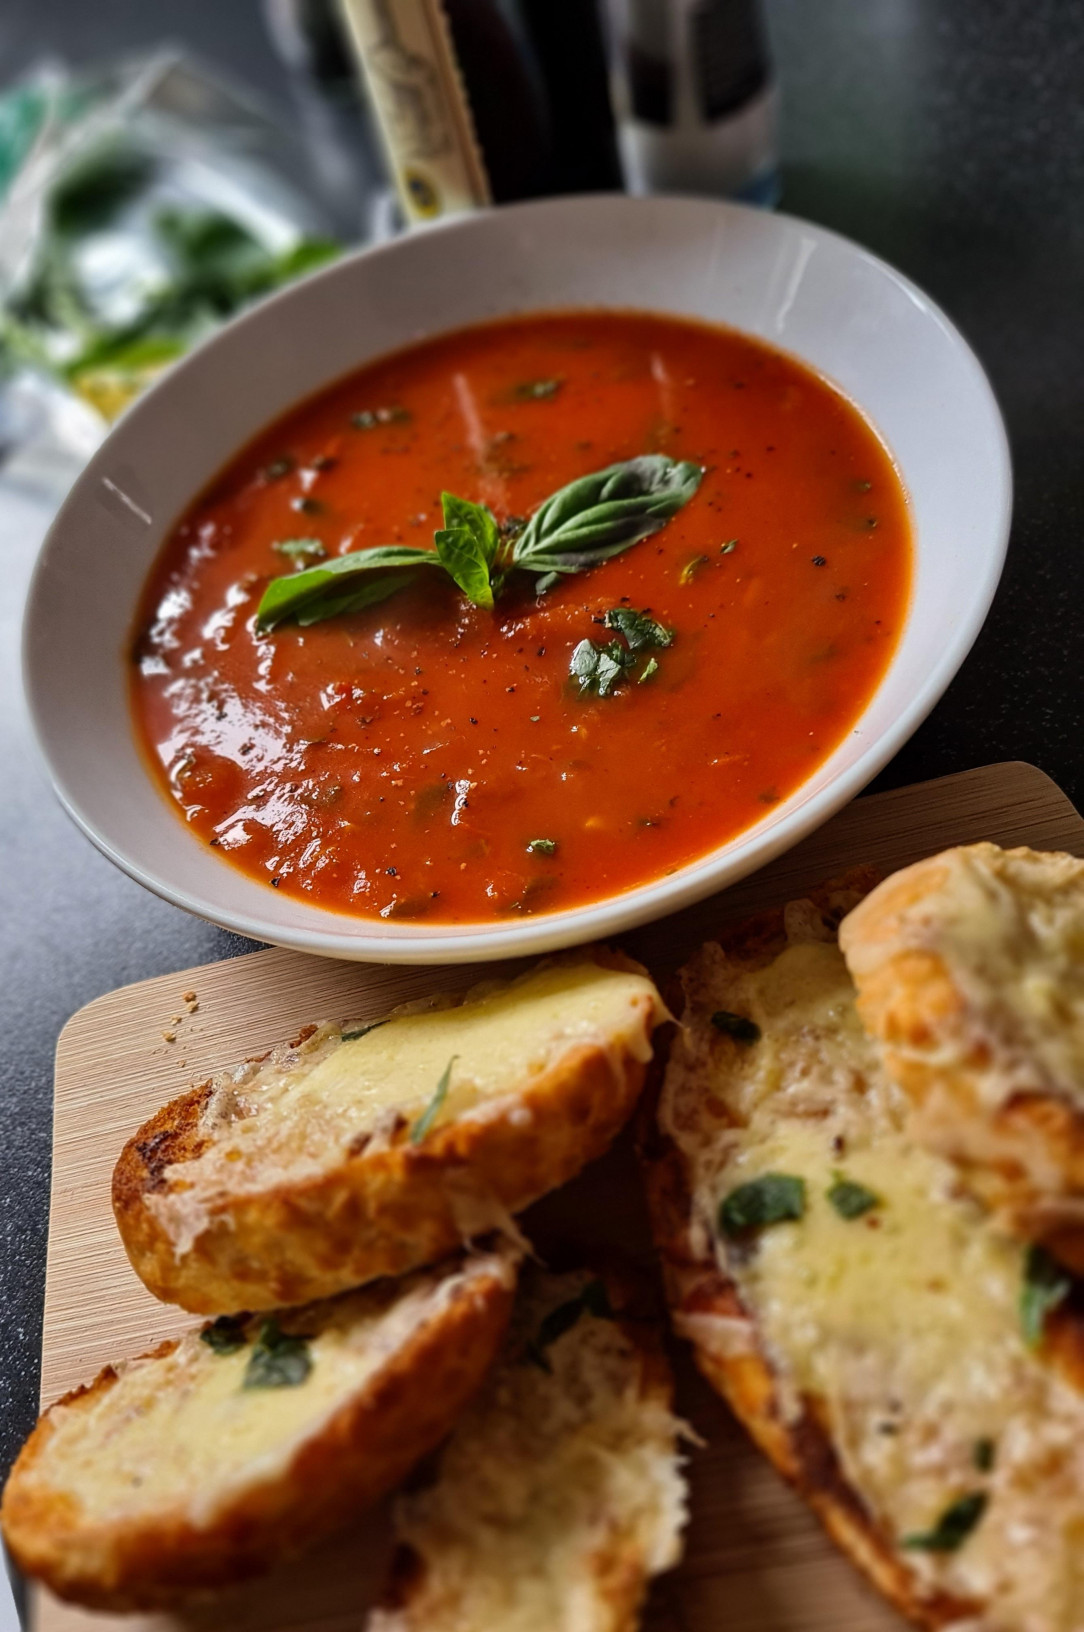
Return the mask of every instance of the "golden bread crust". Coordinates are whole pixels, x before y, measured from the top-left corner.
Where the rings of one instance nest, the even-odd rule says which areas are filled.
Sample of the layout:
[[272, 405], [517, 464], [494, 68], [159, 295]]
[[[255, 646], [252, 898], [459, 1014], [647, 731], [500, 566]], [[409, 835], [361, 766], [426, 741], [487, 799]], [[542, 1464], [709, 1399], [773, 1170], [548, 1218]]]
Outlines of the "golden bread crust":
[[[45, 1411], [15, 1462], [0, 1504], [0, 1526], [14, 1561], [24, 1573], [44, 1582], [58, 1596], [98, 1610], [124, 1611], [165, 1607], [264, 1571], [350, 1521], [396, 1485], [443, 1438], [481, 1382], [499, 1346], [510, 1313], [514, 1288], [513, 1259], [506, 1253], [464, 1283], [435, 1315], [416, 1328], [358, 1393], [298, 1447], [287, 1465], [219, 1505], [203, 1523], [178, 1507], [111, 1522], [88, 1518], [72, 1495], [42, 1475], [58, 1409], [94, 1408], [117, 1383], [118, 1371], [108, 1366], [91, 1385], [74, 1390]], [[150, 1352], [153, 1357], [167, 1356], [179, 1346], [171, 1341]]]
[[[928, 1148], [956, 1164], [968, 1189], [1001, 1215], [1021, 1239], [1041, 1241], [1077, 1272], [1084, 1272], [1084, 1083], [1035, 1045], [1045, 1032], [1079, 1032], [1084, 1023], [1084, 986], [1072, 973], [1084, 940], [1084, 863], [1062, 854], [975, 844], [928, 858], [891, 876], [868, 896], [841, 926], [840, 942], [858, 990], [858, 1010], [867, 1029], [879, 1042], [885, 1067], [915, 1104], [914, 1136]], [[1039, 981], [1054, 990], [1047, 1012], [1030, 1018], [1020, 1009], [1020, 994]], [[1069, 920], [1054, 931], [1065, 941], [1051, 958], [1052, 933], [1033, 916], [1052, 906]], [[973, 928], [960, 934], [969, 914]]]
[[[982, 1607], [938, 1591], [923, 1590], [895, 1544], [845, 1477], [818, 1400], [805, 1396], [798, 1415], [784, 1413], [775, 1374], [763, 1348], [754, 1318], [744, 1306], [735, 1282], [719, 1268], [710, 1238], [696, 1223], [691, 1163], [676, 1141], [658, 1123], [661, 1082], [645, 1098], [639, 1124], [640, 1146], [654, 1236], [660, 1255], [666, 1291], [676, 1330], [691, 1341], [698, 1369], [729, 1404], [763, 1453], [815, 1512], [835, 1542], [899, 1610], [929, 1632], [975, 1616]], [[769, 964], [787, 945], [783, 911], [760, 914], [721, 938], [727, 957], [755, 969]], [[814, 910], [831, 928], [878, 879], [873, 869], [860, 868], [807, 894]], [[697, 1126], [682, 1127], [682, 1137], [710, 1139], [733, 1124], [723, 1102], [706, 1097], [696, 1109]], [[696, 982], [696, 959], [685, 977]], [[740, 1047], [723, 1038], [720, 1047]]]
[[[153, 1295], [201, 1314], [279, 1307], [327, 1297], [376, 1277], [399, 1274], [437, 1260], [560, 1185], [605, 1151], [634, 1110], [646, 1073], [636, 1049], [621, 1043], [569, 1047], [554, 1064], [480, 1117], [463, 1117], [436, 1128], [417, 1146], [403, 1126], [388, 1144], [363, 1148], [309, 1179], [271, 1183], [253, 1193], [234, 1196], [213, 1208], [210, 1223], [181, 1255], [149, 1201], [163, 1185], [163, 1168], [196, 1158], [205, 1146], [198, 1125], [208, 1088], [197, 1088], [166, 1106], [127, 1142], [113, 1176], [113, 1208], [132, 1265]], [[646, 1056], [656, 1012], [647, 998], [639, 1007], [641, 1054]], [[598, 954], [599, 964], [642, 974], [640, 966], [613, 954]]]

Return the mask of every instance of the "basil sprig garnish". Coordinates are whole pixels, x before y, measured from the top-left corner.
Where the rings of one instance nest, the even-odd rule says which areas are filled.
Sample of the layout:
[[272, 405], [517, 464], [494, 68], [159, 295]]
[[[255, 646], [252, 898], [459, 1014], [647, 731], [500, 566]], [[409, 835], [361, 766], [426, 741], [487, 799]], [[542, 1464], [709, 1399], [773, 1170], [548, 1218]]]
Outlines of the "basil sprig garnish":
[[[291, 617], [302, 627], [376, 604], [409, 584], [417, 567], [441, 568], [476, 605], [491, 609], [509, 573], [517, 569], [537, 574], [536, 591], [542, 594], [563, 576], [585, 571], [621, 553], [662, 528], [694, 496], [704, 473], [699, 465], [657, 454], [640, 456], [577, 479], [549, 497], [521, 530], [503, 532], [487, 506], [445, 492], [442, 496], [444, 526], [435, 532], [435, 550], [405, 545], [378, 546], [348, 553], [270, 581], [257, 608], [256, 631], [264, 635]], [[637, 650], [625, 624], [613, 623]], [[640, 645], [666, 645], [670, 641], [647, 638]], [[658, 632], [664, 627], [645, 619]]]
[[434, 551], [413, 546], [390, 545], [358, 550], [295, 573], [276, 577], [268, 584], [257, 610], [257, 631], [265, 634], [290, 617], [304, 627], [336, 615], [357, 611], [386, 599], [410, 582], [416, 569], [438, 567], [443, 565]]

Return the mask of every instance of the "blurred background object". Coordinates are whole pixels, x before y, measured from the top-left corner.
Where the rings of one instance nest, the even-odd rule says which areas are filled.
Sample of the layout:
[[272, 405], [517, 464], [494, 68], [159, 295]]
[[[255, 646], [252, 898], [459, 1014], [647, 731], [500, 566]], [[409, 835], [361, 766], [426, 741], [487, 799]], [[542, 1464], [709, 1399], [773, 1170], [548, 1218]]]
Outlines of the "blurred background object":
[[621, 151], [628, 188], [632, 193], [679, 192], [725, 196], [770, 206], [778, 200], [777, 97], [760, 0], [613, 0], [616, 42], [614, 75]]
[[315, 201], [285, 134], [240, 91], [176, 51], [163, 51], [75, 75], [51, 65], [32, 72], [0, 98], [0, 449], [39, 436], [55, 445], [54, 475], [63, 483], [66, 452], [76, 463], [87, 457], [117, 414], [167, 366], [240, 308], [337, 254], [328, 212]]
[[491, 204], [571, 192], [621, 189], [622, 178], [610, 101], [606, 56], [598, 0], [341, 0], [406, 221], [423, 222]]
[[553, 194], [620, 189], [706, 191], [773, 203], [777, 192], [774, 85], [758, 0], [609, 0], [520, 0], [264, 0], [257, 10], [287, 93], [270, 104], [181, 48], [165, 46], [74, 70], [46, 57], [0, 94], [0, 467], [19, 456], [22, 481], [58, 499], [118, 413], [165, 368], [243, 306], [322, 263], [342, 244], [364, 243], [467, 209]]

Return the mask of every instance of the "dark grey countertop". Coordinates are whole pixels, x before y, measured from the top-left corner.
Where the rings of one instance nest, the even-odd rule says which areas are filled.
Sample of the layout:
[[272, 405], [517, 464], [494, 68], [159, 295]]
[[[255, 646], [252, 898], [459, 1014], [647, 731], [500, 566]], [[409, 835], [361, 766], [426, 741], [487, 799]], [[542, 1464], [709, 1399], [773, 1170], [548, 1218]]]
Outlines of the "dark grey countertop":
[[[991, 374], [1012, 438], [1018, 491], [1009, 564], [988, 624], [946, 698], [879, 780], [884, 787], [1003, 759], [1028, 758], [1053, 776], [1078, 803], [1084, 795], [1084, 755], [1080, 747], [1084, 547], [1084, 7], [1046, 0], [768, 0], [784, 101], [784, 208], [844, 232], [895, 263], [940, 302], [968, 335]], [[16, 505], [0, 509], [0, 1107], [0, 1473], [6, 1468], [36, 1412], [48, 1201], [52, 1054], [60, 1026], [83, 1002], [127, 982], [244, 950], [248, 945], [158, 901], [117, 872], [80, 837], [55, 804], [37, 762], [18, 694], [17, 625], [37, 537], [31, 516]], [[104, 0], [91, 8], [71, 0], [6, 0], [0, 20], [0, 83], [47, 51], [81, 61], [171, 37], [232, 68], [277, 101], [288, 95], [255, 0]]]

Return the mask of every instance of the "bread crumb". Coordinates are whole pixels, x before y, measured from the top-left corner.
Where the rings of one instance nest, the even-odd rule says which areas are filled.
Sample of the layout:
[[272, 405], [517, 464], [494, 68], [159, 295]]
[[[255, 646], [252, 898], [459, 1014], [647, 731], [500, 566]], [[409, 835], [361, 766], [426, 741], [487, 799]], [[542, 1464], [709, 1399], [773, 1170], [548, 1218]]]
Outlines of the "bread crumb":
[[161, 1034], [163, 1040], [169, 1043], [172, 1043], [176, 1041], [176, 1032], [169, 1030], [163, 1030]]
[[181, 1000], [187, 1004], [194, 1004], [197, 1000], [197, 993], [193, 990], [186, 990], [182, 995]]

